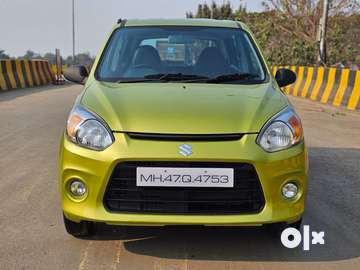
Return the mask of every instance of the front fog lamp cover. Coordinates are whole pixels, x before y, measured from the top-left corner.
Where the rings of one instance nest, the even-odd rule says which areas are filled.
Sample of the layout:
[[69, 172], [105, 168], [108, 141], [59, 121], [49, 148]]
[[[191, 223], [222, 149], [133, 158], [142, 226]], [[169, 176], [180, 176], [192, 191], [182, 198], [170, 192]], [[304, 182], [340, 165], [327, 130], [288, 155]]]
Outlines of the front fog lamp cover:
[[296, 184], [292, 183], [288, 183], [284, 185], [282, 189], [282, 195], [287, 199], [292, 199], [296, 197], [298, 193], [298, 186]]
[[79, 180], [75, 180], [70, 184], [69, 188], [71, 195], [75, 197], [81, 197], [85, 195], [87, 191], [85, 184], [81, 181]]

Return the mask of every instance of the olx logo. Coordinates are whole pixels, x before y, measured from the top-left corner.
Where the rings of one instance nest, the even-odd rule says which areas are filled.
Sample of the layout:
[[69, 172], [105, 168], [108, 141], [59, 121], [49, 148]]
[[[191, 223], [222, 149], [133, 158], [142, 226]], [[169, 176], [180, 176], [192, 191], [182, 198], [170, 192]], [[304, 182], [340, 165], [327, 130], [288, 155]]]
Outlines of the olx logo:
[[[309, 225], [304, 225], [303, 228], [303, 236], [300, 231], [295, 228], [288, 228], [283, 231], [281, 235], [281, 241], [284, 246], [291, 249], [298, 247], [300, 244], [302, 240], [303, 244], [303, 250], [305, 251], [309, 251], [310, 249], [310, 239], [311, 241], [311, 245], [315, 245], [317, 244], [324, 245], [325, 243], [325, 232], [323, 231], [317, 232], [315, 231], [310, 231], [310, 227]], [[310, 232], [311, 232], [311, 239], [310, 236]]]

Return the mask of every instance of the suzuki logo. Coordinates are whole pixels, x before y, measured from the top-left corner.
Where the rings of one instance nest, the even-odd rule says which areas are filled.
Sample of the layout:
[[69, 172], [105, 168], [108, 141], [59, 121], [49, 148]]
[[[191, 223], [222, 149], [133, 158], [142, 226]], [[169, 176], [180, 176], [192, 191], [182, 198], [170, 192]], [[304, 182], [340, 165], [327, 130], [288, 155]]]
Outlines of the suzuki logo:
[[184, 144], [180, 146], [179, 149], [180, 150], [179, 153], [184, 156], [186, 157], [192, 155], [193, 151], [192, 153], [192, 146], [187, 144]]

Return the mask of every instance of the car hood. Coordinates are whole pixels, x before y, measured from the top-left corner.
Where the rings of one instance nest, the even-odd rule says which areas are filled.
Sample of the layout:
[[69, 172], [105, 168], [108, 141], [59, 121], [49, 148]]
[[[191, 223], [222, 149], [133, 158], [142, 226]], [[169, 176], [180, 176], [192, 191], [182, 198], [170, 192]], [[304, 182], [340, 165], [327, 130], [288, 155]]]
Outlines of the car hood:
[[205, 84], [195, 83], [191, 84], [173, 83], [128, 83], [120, 84], [99, 82], [95, 81], [88, 86], [81, 100], [81, 104], [104, 119], [113, 131], [124, 132], [173, 134], [211, 134], [258, 133], [268, 119], [288, 105], [288, 99], [271, 83], [251, 85], [217, 84]]

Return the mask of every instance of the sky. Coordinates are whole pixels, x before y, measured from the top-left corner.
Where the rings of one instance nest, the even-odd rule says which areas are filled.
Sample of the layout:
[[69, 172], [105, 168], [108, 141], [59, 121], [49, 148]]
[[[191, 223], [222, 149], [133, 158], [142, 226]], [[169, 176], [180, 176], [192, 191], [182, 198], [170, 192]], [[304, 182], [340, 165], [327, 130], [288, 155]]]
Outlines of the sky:
[[[54, 52], [56, 47], [60, 49], [62, 56], [67, 56], [72, 54], [72, 0], [0, 0], [0, 49], [4, 50], [12, 56], [22, 56], [29, 49], [41, 54], [48, 52]], [[187, 11], [196, 11], [198, 4], [206, 2], [211, 4], [211, 0], [127, 0], [75, 0], [76, 24], [76, 52], [90, 52], [91, 55], [96, 55], [99, 49], [104, 42], [107, 35], [118, 18], [184, 18]], [[243, 0], [249, 10], [261, 10], [261, 4], [262, 0]], [[231, 0], [233, 7], [237, 8], [241, 0]], [[225, 2], [224, 0], [218, 0], [214, 2], [220, 3]]]

